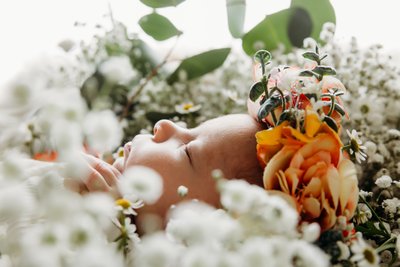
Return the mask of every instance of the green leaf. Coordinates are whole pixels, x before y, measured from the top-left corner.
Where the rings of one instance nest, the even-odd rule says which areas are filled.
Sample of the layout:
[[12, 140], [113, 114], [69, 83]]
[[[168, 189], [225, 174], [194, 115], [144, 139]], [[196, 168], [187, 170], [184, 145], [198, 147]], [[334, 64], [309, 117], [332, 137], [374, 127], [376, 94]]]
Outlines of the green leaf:
[[257, 81], [259, 82], [256, 82], [251, 86], [249, 95], [250, 101], [251, 99], [254, 103], [264, 92], [264, 87], [262, 83], [263, 82]]
[[336, 70], [334, 68], [327, 66], [318, 66], [314, 68], [313, 71], [314, 72], [324, 76], [325, 75], [336, 75]]
[[199, 77], [216, 69], [222, 65], [230, 52], [230, 48], [222, 48], [220, 49], [211, 50], [185, 59], [184, 59], [175, 71], [168, 77], [167, 82], [171, 84], [177, 81], [179, 77], [180, 73], [185, 72], [187, 80], [193, 79]]
[[[291, 4], [291, 8], [303, 8], [309, 14], [312, 24], [311, 32], [310, 36], [316, 40], [320, 41], [319, 37], [324, 23], [329, 22], [336, 23], [336, 18], [334, 9], [329, 0], [317, 0], [319, 1], [311, 0], [292, 0]], [[303, 27], [300, 24], [299, 27]]]
[[320, 61], [319, 55], [314, 52], [305, 52], [304, 54], [303, 52], [303, 57], [307, 59], [309, 59], [313, 61], [318, 62]]
[[268, 16], [242, 37], [242, 45], [245, 52], [250, 56], [260, 49], [265, 49], [271, 51], [277, 48], [279, 44], [283, 44], [287, 53], [294, 46], [302, 47], [304, 38], [311, 37], [319, 41], [319, 37], [323, 24], [327, 22], [331, 22], [335, 23], [336, 19], [334, 10], [329, 0], [292, 0], [290, 8], [282, 10]]
[[139, 20], [139, 24], [141, 27], [145, 32], [156, 40], [161, 41], [168, 39], [174, 36], [182, 34], [183, 33], [179, 30], [165, 17], [156, 13], [152, 13], [143, 17]]
[[243, 34], [243, 27], [245, 18], [246, 8], [246, 0], [226, 0], [227, 9], [227, 13], [229, 30], [231, 34], [234, 38], [240, 38]]
[[140, 0], [142, 3], [150, 7], [155, 8], [161, 8], [165, 7], [176, 6], [180, 4], [186, 0]]
[[269, 62], [271, 60], [272, 56], [270, 52], [266, 50], [258, 50], [254, 56], [254, 60], [259, 63], [263, 63], [262, 62], [265, 64]]
[[145, 116], [148, 120], [154, 124], [158, 121], [164, 119], [171, 119], [174, 117], [179, 115], [180, 114], [176, 112], [166, 113], [154, 111], [150, 111], [146, 113]]
[[271, 51], [277, 48], [281, 42], [285, 47], [291, 47], [290, 41], [287, 34], [288, 18], [291, 12], [291, 9], [286, 9], [270, 15], [269, 15], [252, 29], [248, 32], [242, 37], [242, 46], [245, 52], [250, 56], [254, 54], [257, 50], [264, 49]]

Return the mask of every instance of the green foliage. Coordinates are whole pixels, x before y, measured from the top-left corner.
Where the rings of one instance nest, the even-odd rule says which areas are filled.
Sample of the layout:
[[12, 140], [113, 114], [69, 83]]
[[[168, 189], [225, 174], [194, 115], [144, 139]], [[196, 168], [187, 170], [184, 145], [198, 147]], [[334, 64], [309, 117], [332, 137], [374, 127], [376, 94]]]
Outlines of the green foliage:
[[321, 0], [317, 1], [309, 0], [292, 0], [290, 8], [282, 10], [268, 16], [242, 37], [242, 45], [245, 52], [250, 56], [260, 49], [275, 50], [281, 43], [285, 48], [288, 53], [293, 46], [301, 47], [304, 38], [309, 37], [319, 40], [319, 35], [322, 29], [323, 24], [327, 22], [331, 22], [335, 23], [335, 14], [332, 6], [328, 0]]
[[260, 81], [258, 81], [253, 84], [250, 89], [249, 97], [253, 102], [257, 100], [264, 92], [264, 87], [262, 82]]
[[150, 7], [155, 8], [160, 8], [173, 6], [177, 6], [186, 0], [140, 0], [142, 3]]
[[182, 32], [175, 27], [170, 21], [170, 20], [163, 16], [156, 13], [152, 13], [143, 17], [139, 20], [139, 24], [141, 27], [145, 32], [156, 40], [161, 41], [168, 39], [174, 36], [176, 36], [182, 34]]
[[288, 26], [288, 18], [291, 12], [290, 8], [283, 10], [268, 16], [242, 37], [242, 46], [245, 52], [249, 55], [253, 55], [257, 50], [262, 49], [273, 50], [277, 48], [280, 42], [287, 47], [291, 47], [290, 42], [287, 35], [286, 30]]
[[199, 77], [216, 69], [222, 65], [230, 52], [231, 48], [222, 48], [218, 49], [212, 50], [184, 59], [175, 71], [168, 77], [167, 81], [170, 85], [178, 80], [181, 73], [185, 73], [186, 79], [189, 80]]
[[226, 0], [227, 12], [229, 30], [231, 34], [234, 38], [238, 38], [242, 37], [243, 33], [243, 27], [245, 18], [246, 8], [246, 0]]

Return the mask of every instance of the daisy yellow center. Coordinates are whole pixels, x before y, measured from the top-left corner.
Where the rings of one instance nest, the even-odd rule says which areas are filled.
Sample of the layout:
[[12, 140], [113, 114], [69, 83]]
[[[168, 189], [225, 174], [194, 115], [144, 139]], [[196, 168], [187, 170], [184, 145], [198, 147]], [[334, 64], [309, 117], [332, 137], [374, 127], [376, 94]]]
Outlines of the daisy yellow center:
[[131, 205], [131, 204], [128, 200], [124, 199], [119, 199], [115, 201], [115, 204], [122, 207], [122, 208], [126, 209], [130, 207]]
[[360, 150], [359, 145], [357, 141], [358, 140], [356, 140], [352, 138], [351, 141], [351, 147], [355, 152], [359, 152]]
[[375, 261], [375, 256], [373, 252], [369, 249], [365, 249], [363, 252], [364, 258], [370, 263], [374, 263]]
[[189, 103], [183, 105], [183, 109], [187, 111], [188, 110], [192, 108], [193, 106], [193, 104]]

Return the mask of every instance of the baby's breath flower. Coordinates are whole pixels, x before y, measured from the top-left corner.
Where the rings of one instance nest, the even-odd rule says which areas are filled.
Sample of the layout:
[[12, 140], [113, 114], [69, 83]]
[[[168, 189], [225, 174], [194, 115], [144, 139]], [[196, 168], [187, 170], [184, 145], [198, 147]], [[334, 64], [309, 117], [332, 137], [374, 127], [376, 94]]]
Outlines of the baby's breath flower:
[[362, 142], [358, 136], [358, 135], [357, 131], [353, 129], [351, 133], [349, 132], [351, 131], [347, 130], [346, 131], [350, 139], [349, 148], [350, 153], [355, 155], [353, 156], [355, 156], [358, 163], [361, 163], [361, 161], [365, 160], [367, 155], [365, 153], [366, 147], [362, 145]]
[[357, 224], [361, 224], [365, 223], [370, 219], [372, 218], [372, 213], [371, 211], [366, 204], [362, 203], [359, 203], [357, 209], [357, 211], [354, 217], [355, 221], [356, 219]]
[[181, 185], [177, 188], [177, 192], [180, 197], [185, 197], [188, 193], [188, 188], [182, 185]]
[[393, 199], [387, 199], [383, 201], [382, 206], [384, 208], [386, 213], [391, 214], [392, 216], [396, 214], [400, 214], [400, 199], [396, 198], [391, 198]]
[[391, 177], [387, 175], [382, 175], [384, 176], [379, 177], [375, 182], [376, 185], [381, 188], [387, 188], [391, 186], [392, 182], [392, 181]]
[[118, 186], [121, 193], [127, 199], [136, 201], [137, 198], [141, 199], [146, 203], [150, 204], [155, 203], [162, 194], [163, 186], [163, 181], [160, 175], [155, 171], [147, 167], [141, 166], [134, 166], [125, 170], [123, 175], [120, 180]]

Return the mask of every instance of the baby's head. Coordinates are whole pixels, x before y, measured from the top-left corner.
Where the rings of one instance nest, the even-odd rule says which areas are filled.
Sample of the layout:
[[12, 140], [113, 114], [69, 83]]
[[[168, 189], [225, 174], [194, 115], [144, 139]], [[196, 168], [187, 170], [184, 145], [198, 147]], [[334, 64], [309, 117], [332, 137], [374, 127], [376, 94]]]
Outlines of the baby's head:
[[256, 157], [256, 146], [255, 133], [262, 128], [251, 116], [244, 114], [236, 114], [221, 117], [207, 121], [195, 128], [191, 129], [183, 128], [167, 120], [161, 120], [154, 126], [154, 135], [138, 135], [129, 143], [125, 147], [125, 168], [135, 165], [143, 165], [154, 169], [163, 177], [164, 185], [164, 193], [156, 204], [145, 207], [142, 212], [154, 212], [164, 217], [171, 205], [175, 204], [181, 200], [177, 193], [177, 189], [181, 184], [189, 189], [188, 198], [201, 200], [213, 205], [217, 205], [219, 201], [219, 196], [216, 190], [215, 182], [211, 176], [212, 170], [219, 169], [223, 172], [225, 178], [234, 178], [245, 179], [251, 183], [262, 185], [262, 172]]

